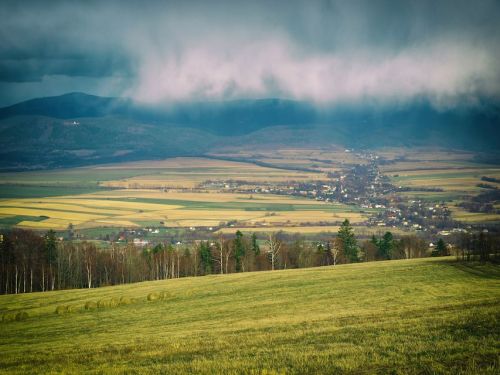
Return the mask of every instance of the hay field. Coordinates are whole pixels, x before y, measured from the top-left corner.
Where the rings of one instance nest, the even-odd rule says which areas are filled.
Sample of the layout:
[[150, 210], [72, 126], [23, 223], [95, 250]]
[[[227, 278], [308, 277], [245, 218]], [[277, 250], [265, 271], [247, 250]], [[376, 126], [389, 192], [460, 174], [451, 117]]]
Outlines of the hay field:
[[477, 193], [481, 190], [476, 185], [481, 182], [481, 176], [500, 177], [500, 166], [475, 163], [473, 159], [473, 154], [467, 152], [411, 149], [388, 149], [377, 153], [392, 163], [380, 165], [380, 171], [389, 176], [395, 185], [400, 186], [422, 188], [440, 188], [452, 194], [456, 193], [473, 194]]
[[246, 150], [237, 152], [219, 153], [220, 154], [213, 153], [212, 155], [217, 157], [227, 157], [246, 158], [256, 160], [271, 165], [289, 168], [305, 168], [315, 170], [322, 172], [330, 172], [339, 171], [344, 167], [356, 164], [364, 164], [368, 162], [364, 159], [359, 157], [353, 152], [346, 152], [343, 148], [335, 147], [324, 149], [292, 148], [284, 148], [273, 150], [257, 150], [254, 152]]
[[[322, 173], [315, 173], [264, 167], [249, 163], [222, 160], [198, 158], [173, 158], [162, 161], [126, 163], [126, 165], [118, 166], [96, 167], [100, 170], [136, 168], [143, 169], [143, 175], [102, 182], [101, 186], [118, 188], [153, 189], [161, 188], [176, 189], [190, 189], [195, 188], [205, 181], [226, 181], [230, 180], [247, 181], [251, 183], [284, 183], [291, 181], [323, 180], [326, 176]], [[153, 173], [147, 173], [149, 169]]]
[[[500, 178], [500, 166], [491, 164], [479, 164], [474, 162], [472, 153], [456, 152], [407, 150], [403, 151], [393, 150], [393, 154], [389, 153], [386, 156], [390, 161], [392, 157], [396, 162], [380, 166], [380, 171], [389, 176], [394, 185], [413, 188], [438, 188], [444, 191], [413, 191], [398, 193], [408, 199], [420, 199], [434, 201], [446, 201], [452, 212], [452, 216], [455, 220], [468, 223], [477, 223], [500, 222], [500, 215], [468, 212], [457, 206], [458, 203], [470, 197], [478, 195], [486, 190], [476, 185], [486, 183], [480, 179], [484, 176], [496, 178]], [[495, 185], [500, 189], [500, 184], [488, 182], [489, 185]], [[399, 159], [404, 156], [404, 160]]]
[[[24, 311], [28, 315], [27, 320], [0, 322], [0, 372], [14, 374], [38, 373], [173, 374], [236, 374], [324, 374], [341, 373], [364, 374], [472, 374], [493, 375], [499, 372], [500, 271], [496, 264], [461, 264], [450, 258], [428, 258], [411, 260], [376, 262], [305, 269], [219, 275], [148, 282], [100, 288], [0, 296], [0, 315], [8, 317]], [[166, 300], [147, 301], [148, 294], [164, 292], [170, 294]], [[105, 303], [122, 298], [131, 303], [112, 307]], [[84, 309], [85, 304], [100, 301], [107, 307]], [[57, 307], [67, 307], [72, 312], [55, 314]]]
[[397, 177], [391, 177], [394, 184], [403, 186], [416, 187], [430, 187], [441, 188], [446, 191], [455, 192], [453, 191], [468, 192], [477, 192], [482, 189], [476, 186], [476, 185], [482, 182], [480, 177], [485, 176], [500, 178], [500, 167], [498, 168], [475, 168], [456, 170], [445, 169], [425, 170], [400, 171]]
[[302, 226], [298, 225], [294, 226], [286, 226], [268, 225], [270, 226], [246, 227], [232, 227], [222, 228], [218, 231], [227, 234], [233, 234], [237, 231], [253, 233], [261, 233], [280, 232], [280, 231], [291, 234], [295, 233], [304, 234], [315, 234], [324, 232], [337, 233], [340, 226]]
[[452, 214], [452, 218], [459, 221], [463, 222], [472, 223], [495, 222], [500, 223], [500, 215], [488, 213], [477, 212], [469, 212], [459, 207], [453, 206], [451, 208]]
[[299, 181], [310, 180], [321, 180], [325, 178], [325, 174], [289, 170], [259, 166], [251, 163], [192, 157], [180, 157], [161, 160], [154, 160], [133, 162], [44, 171], [0, 173], [0, 186], [7, 187], [17, 186], [45, 188], [49, 187], [60, 190], [64, 187], [68, 190], [67, 194], [71, 194], [70, 190], [74, 189], [106, 187], [129, 188], [193, 188], [207, 180], [246, 180], [262, 182], [268, 181], [273, 182]]
[[[299, 225], [306, 223], [313, 225], [323, 221], [337, 223], [344, 214], [356, 221], [362, 221], [366, 217], [356, 212], [355, 208], [339, 205], [330, 205], [320, 202], [292, 197], [260, 194], [256, 195], [225, 193], [217, 189], [198, 188], [201, 183], [208, 181], [247, 180], [251, 183], [285, 183], [289, 181], [303, 181], [325, 179], [325, 174], [264, 167], [248, 163], [202, 158], [173, 158], [165, 160], [134, 162], [50, 171], [10, 173], [0, 174], [0, 183], [7, 194], [0, 201], [0, 226], [9, 226], [15, 224], [20, 227], [38, 229], [66, 229], [71, 222], [75, 228], [114, 227], [134, 227], [147, 223], [151, 225], [173, 227], [212, 227], [229, 222], [236, 222], [240, 225], [245, 226], [263, 222], [276, 224]], [[86, 185], [88, 191], [77, 191]], [[26, 197], [21, 196], [23, 191], [27, 192]], [[102, 189], [112, 187], [116, 190]]]
[[206, 192], [191, 192], [125, 189], [70, 196], [0, 200], [0, 223], [20, 218], [17, 223], [17, 227], [36, 229], [54, 229], [61, 230], [67, 228], [70, 223], [77, 229], [100, 227], [135, 227], [147, 223], [154, 226], [179, 227], [214, 227], [236, 221], [239, 226], [274, 225], [314, 226], [320, 223], [337, 223], [347, 217], [354, 222], [364, 221], [367, 214], [360, 213], [354, 207], [337, 204], [331, 204], [293, 197], [260, 194], [255, 196], [245, 194]]

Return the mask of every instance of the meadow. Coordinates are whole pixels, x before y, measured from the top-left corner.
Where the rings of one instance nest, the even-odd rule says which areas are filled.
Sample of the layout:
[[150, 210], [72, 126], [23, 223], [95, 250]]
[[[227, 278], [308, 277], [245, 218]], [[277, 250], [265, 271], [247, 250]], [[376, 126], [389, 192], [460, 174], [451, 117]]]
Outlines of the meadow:
[[492, 264], [463, 264], [451, 258], [429, 258], [423, 259], [377, 262], [304, 269], [208, 276], [141, 283], [102, 288], [0, 296], [0, 314], [6, 320], [0, 323], [0, 373], [170, 373], [202, 373], [295, 374], [314, 373], [497, 374], [499, 370], [500, 268]]

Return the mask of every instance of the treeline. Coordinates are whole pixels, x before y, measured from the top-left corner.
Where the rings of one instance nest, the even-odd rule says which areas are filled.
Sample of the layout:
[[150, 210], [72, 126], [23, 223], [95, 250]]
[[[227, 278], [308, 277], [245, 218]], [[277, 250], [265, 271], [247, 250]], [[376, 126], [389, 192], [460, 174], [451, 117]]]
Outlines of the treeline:
[[[34, 232], [16, 229], [3, 235], [0, 250], [0, 293], [22, 293], [74, 288], [89, 288], [145, 281], [214, 274], [322, 266], [356, 262], [449, 255], [453, 248], [440, 239], [434, 249], [430, 250], [427, 241], [413, 235], [395, 239], [389, 231], [381, 237], [375, 236], [359, 244], [352, 227], [346, 219], [335, 236], [328, 241], [312, 242], [300, 237], [291, 239], [282, 233], [272, 233], [264, 238], [257, 238], [256, 234], [246, 235], [238, 231], [232, 236], [220, 234], [208, 241], [196, 241], [188, 245], [182, 244], [160, 243], [148, 248], [139, 248], [131, 244], [126, 245], [112, 244], [111, 248], [99, 249], [92, 242], [58, 241], [53, 230], [42, 236]], [[483, 233], [476, 236], [464, 236], [459, 250], [453, 251], [467, 260], [475, 259], [486, 260], [493, 254], [498, 259], [495, 246], [498, 242], [490, 235]]]

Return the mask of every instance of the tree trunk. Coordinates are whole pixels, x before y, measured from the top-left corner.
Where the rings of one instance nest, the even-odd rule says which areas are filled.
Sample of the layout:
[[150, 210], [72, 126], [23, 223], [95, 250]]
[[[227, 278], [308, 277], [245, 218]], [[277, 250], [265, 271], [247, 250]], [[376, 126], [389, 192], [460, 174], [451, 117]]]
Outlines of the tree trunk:
[[15, 294], [18, 294], [18, 268], [16, 264], [15, 269]]

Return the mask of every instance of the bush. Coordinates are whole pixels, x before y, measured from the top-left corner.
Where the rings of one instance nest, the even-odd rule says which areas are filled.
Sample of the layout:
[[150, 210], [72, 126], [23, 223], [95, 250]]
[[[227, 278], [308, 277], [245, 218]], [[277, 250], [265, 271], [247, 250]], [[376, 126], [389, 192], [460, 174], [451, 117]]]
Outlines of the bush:
[[93, 301], [87, 301], [84, 306], [85, 310], [93, 310], [97, 308], [97, 303]]
[[149, 301], [153, 301], [161, 299], [160, 298], [160, 294], [157, 292], [152, 292], [154, 293], [149, 293], [147, 297], [148, 302]]
[[21, 311], [23, 312], [18, 312], [15, 316], [15, 320], [18, 321], [22, 321], [28, 319], [29, 316], [27, 312]]
[[68, 313], [68, 306], [64, 305], [58, 305], [56, 308], [55, 313], [59, 315], [61, 315], [67, 313]]

